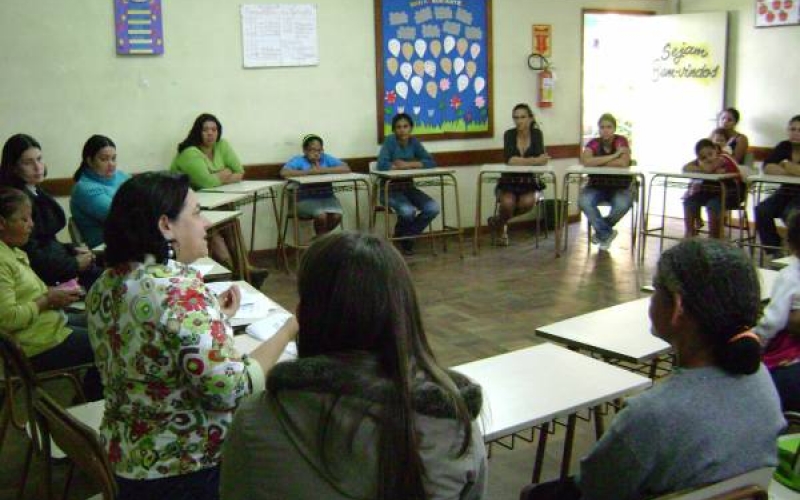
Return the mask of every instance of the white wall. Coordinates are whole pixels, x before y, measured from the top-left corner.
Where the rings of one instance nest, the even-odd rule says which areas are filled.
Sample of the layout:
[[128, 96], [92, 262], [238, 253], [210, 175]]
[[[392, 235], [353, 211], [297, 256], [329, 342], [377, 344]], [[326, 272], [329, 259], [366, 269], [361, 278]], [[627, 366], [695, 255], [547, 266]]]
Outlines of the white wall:
[[[279, 162], [296, 153], [301, 135], [312, 131], [326, 137], [329, 151], [340, 156], [371, 156], [377, 151], [376, 132], [373, 1], [369, 0], [324, 0], [318, 3], [320, 62], [319, 67], [254, 69], [242, 69], [239, 0], [163, 0], [165, 55], [160, 57], [120, 57], [115, 55], [113, 2], [96, 0], [3, 0], [0, 4], [0, 111], [0, 139], [24, 130], [41, 141], [52, 177], [68, 177], [78, 162], [82, 144], [93, 132], [108, 135], [117, 141], [120, 167], [132, 172], [167, 166], [196, 115], [205, 110], [219, 115], [226, 133], [245, 163]], [[575, 144], [579, 137], [581, 8], [647, 9], [666, 12], [666, 0], [569, 1], [557, 0], [493, 0], [495, 138], [429, 143], [431, 151], [501, 148], [502, 130], [511, 126], [510, 109], [516, 102], [535, 100], [535, 73], [527, 68], [527, 56], [531, 51], [531, 23], [553, 24], [553, 61], [558, 79], [553, 108], [539, 113], [547, 144]]]
[[751, 145], [769, 147], [786, 138], [786, 127], [789, 119], [800, 112], [800, 93], [797, 86], [800, 81], [800, 65], [796, 60], [796, 51], [800, 44], [800, 26], [792, 26], [755, 29], [755, 2], [751, 0], [681, 0], [680, 13], [712, 11], [729, 11], [728, 78], [726, 88], [726, 105], [738, 108], [742, 115], [739, 129], [749, 136]]

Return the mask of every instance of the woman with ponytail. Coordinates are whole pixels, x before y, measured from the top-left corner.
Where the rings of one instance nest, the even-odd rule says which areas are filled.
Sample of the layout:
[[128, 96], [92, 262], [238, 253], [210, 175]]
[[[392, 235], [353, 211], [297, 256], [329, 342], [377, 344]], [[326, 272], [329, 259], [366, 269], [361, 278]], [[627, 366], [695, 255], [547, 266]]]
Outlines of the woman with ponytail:
[[298, 276], [298, 360], [276, 364], [268, 376], [266, 393], [246, 399], [237, 411], [223, 451], [222, 499], [405, 499], [482, 499], [485, 494], [487, 468], [485, 447], [476, 420], [482, 404], [480, 387], [463, 376], [439, 367], [425, 337], [411, 276], [401, 256], [389, 242], [368, 234], [345, 232], [320, 236], [303, 257]]
[[100, 135], [93, 135], [88, 139], [83, 148], [80, 165], [73, 176], [75, 182], [70, 199], [70, 208], [73, 219], [77, 225], [85, 244], [91, 249], [103, 242], [103, 226], [108, 215], [113, 197], [121, 185], [128, 179], [129, 175], [117, 169], [117, 159], [116, 146], [110, 138]]
[[670, 343], [676, 354], [676, 367], [671, 375], [648, 391], [628, 401], [627, 405], [615, 418], [611, 427], [581, 464], [578, 482], [582, 500], [611, 499], [619, 500], [648, 498], [719, 481], [756, 469], [776, 465], [776, 439], [784, 424], [776, 391], [760, 359], [760, 342], [751, 329], [756, 323], [760, 306], [759, 278], [746, 253], [721, 241], [688, 239], [661, 255], [654, 280], [655, 290], [649, 310], [653, 334]]

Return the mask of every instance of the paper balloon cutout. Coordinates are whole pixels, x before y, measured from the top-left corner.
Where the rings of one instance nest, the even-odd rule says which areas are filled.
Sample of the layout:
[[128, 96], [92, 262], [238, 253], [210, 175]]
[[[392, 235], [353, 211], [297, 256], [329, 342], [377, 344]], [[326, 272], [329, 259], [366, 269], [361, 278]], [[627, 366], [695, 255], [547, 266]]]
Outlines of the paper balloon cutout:
[[418, 60], [414, 62], [413, 66], [413, 70], [416, 75], [421, 76], [424, 74], [424, 62], [420, 60]]
[[408, 42], [407, 42], [402, 45], [402, 52], [406, 60], [410, 60], [411, 57], [413, 53], [413, 46]]
[[438, 58], [440, 54], [442, 49], [442, 45], [440, 41], [438, 40], [434, 40], [430, 43], [429, 48], [431, 52], [431, 54], [435, 57], [433, 58]]
[[483, 77], [479, 76], [474, 81], [474, 85], [475, 93], [478, 94], [485, 88], [485, 80]]
[[456, 74], [459, 74], [463, 71], [465, 66], [465, 62], [463, 58], [457, 57], [454, 61], [453, 66]]
[[400, 42], [396, 39], [392, 39], [388, 41], [388, 48], [390, 52], [394, 57], [398, 57], [398, 56], [400, 52], [401, 46]]
[[427, 48], [427, 44], [425, 40], [419, 39], [415, 41], [414, 46], [415, 51], [417, 54], [419, 58], [423, 58]]
[[477, 59], [481, 51], [481, 46], [477, 43], [473, 43], [470, 48], [470, 53], [473, 59]]
[[456, 42], [453, 36], [447, 36], [444, 40], [444, 48], [445, 54], [448, 54], [454, 49]]
[[410, 63], [406, 62], [405, 62], [400, 65], [400, 72], [405, 81], [409, 81], [407, 80], [411, 77], [412, 71], [412, 67]]
[[418, 116], [421, 109], [421, 107], [420, 106], [414, 106], [412, 109], [414, 114]]
[[466, 64], [466, 72], [469, 77], [474, 77], [475, 74], [477, 70], [477, 64], [473, 61], [468, 61]]
[[408, 85], [404, 82], [399, 82], [395, 85], [395, 89], [397, 93], [401, 98], [406, 99], [408, 92]]
[[394, 76], [397, 72], [399, 66], [398, 63], [397, 59], [393, 58], [388, 58], [386, 62], [386, 66], [391, 75]]
[[468, 47], [468, 43], [466, 39], [462, 38], [458, 40], [457, 45], [457, 50], [459, 54], [459, 55], [463, 56], [465, 54]]
[[442, 69], [446, 74], [450, 74], [452, 69], [452, 63], [450, 59], [445, 57], [440, 60], [440, 65]]
[[419, 94], [421, 90], [423, 85], [423, 79], [417, 76], [413, 76], [415, 77], [412, 77], [410, 83], [411, 83], [411, 87], [415, 94]]
[[436, 98], [438, 92], [438, 88], [436, 82], [430, 81], [426, 83], [426, 91], [428, 95], [432, 98]]
[[428, 60], [424, 62], [424, 71], [429, 77], [434, 78], [436, 74], [436, 70], [437, 68], [436, 63], [432, 60]]
[[457, 82], [457, 87], [459, 92], [462, 92], [468, 87], [469, 83], [469, 77], [463, 74], [458, 77]]

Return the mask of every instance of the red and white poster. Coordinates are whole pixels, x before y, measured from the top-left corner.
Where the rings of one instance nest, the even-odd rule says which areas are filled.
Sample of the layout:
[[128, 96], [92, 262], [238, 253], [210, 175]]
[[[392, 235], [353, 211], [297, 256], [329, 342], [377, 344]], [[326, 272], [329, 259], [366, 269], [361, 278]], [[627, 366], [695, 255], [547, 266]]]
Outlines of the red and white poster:
[[756, 20], [755, 27], [770, 27], [777, 26], [796, 25], [800, 24], [800, 0], [756, 0], [755, 10]]

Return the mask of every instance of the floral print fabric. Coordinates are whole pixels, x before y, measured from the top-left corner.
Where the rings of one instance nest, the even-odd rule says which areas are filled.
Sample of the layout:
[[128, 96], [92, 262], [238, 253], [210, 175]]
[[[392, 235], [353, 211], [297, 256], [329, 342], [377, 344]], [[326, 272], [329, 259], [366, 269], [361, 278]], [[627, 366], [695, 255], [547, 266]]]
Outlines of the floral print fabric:
[[221, 446], [239, 400], [249, 392], [246, 364], [234, 350], [231, 327], [221, 311], [217, 300], [205, 286], [200, 276], [185, 265], [171, 261], [167, 264], [133, 264], [107, 269], [86, 296], [90, 337], [104, 385], [105, 413], [101, 427], [101, 436], [116, 474], [128, 479], [152, 479], [185, 474], [218, 465]]

